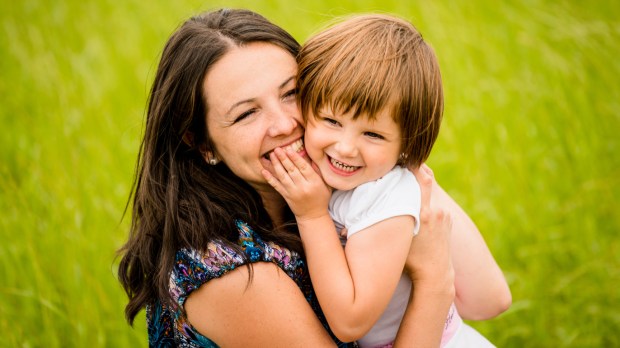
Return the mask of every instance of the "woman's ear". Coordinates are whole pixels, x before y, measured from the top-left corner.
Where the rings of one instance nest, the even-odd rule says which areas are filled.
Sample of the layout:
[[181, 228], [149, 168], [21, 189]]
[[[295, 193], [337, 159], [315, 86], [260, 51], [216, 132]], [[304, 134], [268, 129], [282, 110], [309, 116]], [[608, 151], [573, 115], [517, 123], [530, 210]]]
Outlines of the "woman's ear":
[[211, 151], [207, 150], [207, 146], [204, 143], [199, 146], [199, 150], [202, 156], [208, 164], [213, 165], [217, 165], [220, 161], [215, 154]]
[[182, 141], [187, 145], [190, 147], [193, 147], [194, 145], [194, 136], [193, 132], [189, 131], [185, 131], [185, 132], [182, 137]]
[[[200, 145], [199, 144], [198, 149], [204, 160], [211, 165], [217, 165], [220, 161], [215, 154], [211, 151], [207, 150], [207, 145], [204, 143]], [[194, 136], [193, 132], [189, 131], [185, 131], [182, 138], [183, 142], [190, 147], [194, 147], [195, 145], [194, 140]]]

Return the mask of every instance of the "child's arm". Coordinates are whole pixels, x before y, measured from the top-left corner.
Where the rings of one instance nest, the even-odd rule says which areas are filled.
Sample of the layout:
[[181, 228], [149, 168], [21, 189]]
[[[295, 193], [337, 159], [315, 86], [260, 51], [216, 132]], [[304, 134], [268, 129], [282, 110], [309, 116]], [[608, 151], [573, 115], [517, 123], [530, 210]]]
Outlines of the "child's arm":
[[459, 313], [464, 319], [475, 320], [481, 320], [493, 318], [509, 308], [512, 300], [510, 290], [501, 270], [494, 258], [475, 224], [457, 203], [435, 182], [433, 186], [433, 194], [432, 206], [439, 207], [449, 212], [453, 219], [453, 224], [451, 236], [451, 253], [455, 275], [455, 286], [456, 294], [455, 303]]
[[373, 326], [385, 309], [401, 276], [413, 235], [414, 219], [410, 216], [398, 216], [377, 223], [359, 232], [347, 241], [346, 258], [327, 208], [329, 196], [322, 180], [307, 162], [294, 153], [276, 149], [271, 159], [276, 172], [275, 176], [265, 171], [263, 173], [270, 184], [284, 196], [295, 215], [304, 246], [310, 274], [317, 296], [331, 329], [339, 339], [346, 342], [359, 339]]

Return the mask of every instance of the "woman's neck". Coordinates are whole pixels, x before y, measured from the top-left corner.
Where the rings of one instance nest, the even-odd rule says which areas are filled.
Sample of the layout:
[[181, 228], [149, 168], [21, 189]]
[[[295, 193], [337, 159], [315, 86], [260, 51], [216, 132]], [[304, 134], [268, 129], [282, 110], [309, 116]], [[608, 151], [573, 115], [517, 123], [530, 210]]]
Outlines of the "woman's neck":
[[273, 223], [275, 228], [279, 228], [283, 225], [284, 221], [284, 211], [286, 204], [286, 202], [282, 196], [274, 190], [257, 190], [262, 199], [264, 207], [267, 212]]

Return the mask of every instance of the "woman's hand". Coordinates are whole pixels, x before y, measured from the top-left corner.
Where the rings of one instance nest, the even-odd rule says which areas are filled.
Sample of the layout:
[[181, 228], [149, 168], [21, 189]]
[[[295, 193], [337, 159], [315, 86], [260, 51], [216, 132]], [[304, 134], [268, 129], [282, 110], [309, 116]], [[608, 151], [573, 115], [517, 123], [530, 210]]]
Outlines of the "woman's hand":
[[432, 170], [424, 164], [419, 168], [413, 171], [420, 185], [421, 193], [420, 232], [413, 238], [405, 267], [405, 270], [411, 278], [414, 284], [414, 288], [425, 286], [436, 287], [440, 290], [450, 287], [454, 292], [454, 272], [451, 261], [450, 240], [450, 234], [452, 226], [451, 216], [445, 211], [439, 208], [432, 208], [430, 203], [434, 178]]
[[[512, 300], [510, 290], [501, 270], [475, 224], [465, 211], [433, 180], [432, 193], [431, 212], [438, 208], [449, 213], [452, 224], [450, 235], [450, 257], [454, 270], [454, 279], [455, 303], [460, 316], [465, 319], [474, 320], [483, 320], [493, 318], [509, 308]], [[434, 257], [441, 257], [438, 249]], [[423, 175], [424, 169], [417, 172]], [[419, 241], [414, 238], [414, 243]]]
[[295, 215], [298, 222], [305, 220], [312, 219], [325, 215], [329, 215], [327, 208], [331, 194], [331, 190], [325, 183], [322, 178], [313, 165], [290, 149], [284, 150], [280, 148], [276, 148], [270, 155], [270, 159], [274, 169], [274, 173], [264, 170], [261, 172], [269, 184], [284, 197], [287, 203]]
[[433, 173], [425, 164], [413, 171], [421, 189], [421, 201], [420, 228], [419, 232], [412, 240], [404, 271], [412, 278], [412, 290], [407, 308], [394, 343], [394, 347], [436, 347], [440, 345], [442, 335], [449, 309], [454, 300], [455, 293], [454, 280], [454, 271], [452, 266], [450, 250], [450, 232], [452, 223], [450, 215], [441, 209], [431, 208], [430, 204], [432, 187], [434, 183]]

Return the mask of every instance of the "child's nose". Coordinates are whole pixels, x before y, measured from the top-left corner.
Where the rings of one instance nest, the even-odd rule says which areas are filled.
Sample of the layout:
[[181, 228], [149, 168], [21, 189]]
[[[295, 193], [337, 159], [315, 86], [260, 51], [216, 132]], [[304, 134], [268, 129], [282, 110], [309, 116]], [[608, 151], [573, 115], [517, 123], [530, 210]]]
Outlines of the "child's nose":
[[352, 157], [353, 157], [357, 156], [358, 152], [358, 150], [354, 140], [349, 138], [345, 136], [338, 141], [335, 146], [336, 149], [341, 156]]

